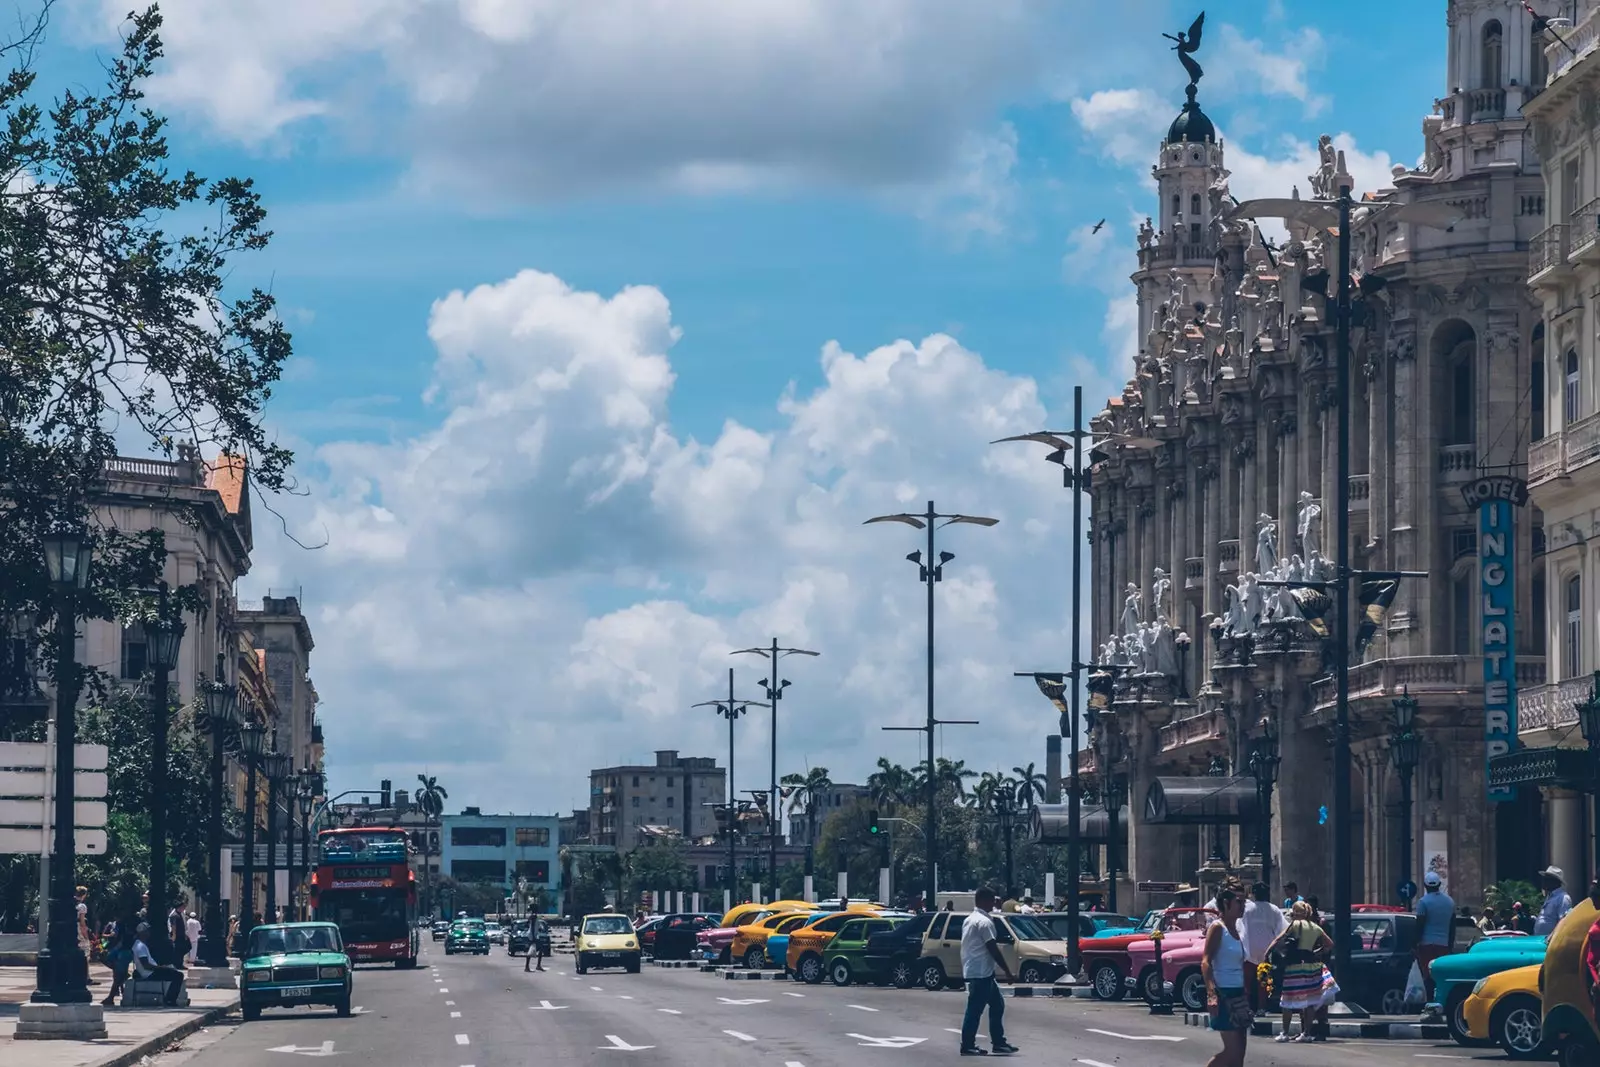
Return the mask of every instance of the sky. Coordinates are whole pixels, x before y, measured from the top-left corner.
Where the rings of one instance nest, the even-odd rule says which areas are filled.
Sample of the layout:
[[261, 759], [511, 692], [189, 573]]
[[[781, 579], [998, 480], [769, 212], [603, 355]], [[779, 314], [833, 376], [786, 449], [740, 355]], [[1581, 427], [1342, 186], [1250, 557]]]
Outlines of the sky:
[[[940, 547], [956, 554], [937, 590], [936, 695], [940, 716], [982, 721], [940, 731], [940, 753], [982, 771], [1042, 762], [1056, 713], [1017, 670], [1062, 670], [1070, 660], [1070, 498], [1040, 449], [990, 440], [1070, 422], [1073, 385], [1095, 413], [1130, 374], [1134, 225], [1154, 208], [1148, 171], [1187, 80], [1159, 31], [1186, 29], [1199, 8], [1145, 0], [354, 0], [169, 0], [152, 104], [169, 116], [173, 161], [209, 177], [254, 177], [276, 236], [268, 250], [234, 264], [237, 284], [270, 286], [294, 335], [294, 355], [267, 411], [272, 431], [296, 452], [297, 493], [255, 498], [255, 558], [240, 598], [296, 592], [310, 618], [330, 786], [338, 791], [435, 774], [457, 808], [547, 813], [586, 804], [589, 767], [652, 761], [657, 748], [726, 759], [726, 722], [696, 703], [726, 696], [730, 665], [739, 697], [760, 698], [765, 661], [731, 651], [772, 641], [821, 652], [781, 663], [779, 774], [822, 766], [838, 781], [862, 781], [880, 754], [911, 765], [920, 735], [880, 731], [925, 715], [925, 593], [904, 555], [924, 543], [911, 527], [862, 520], [926, 505], [1001, 521], [940, 531]], [[1223, 135], [1235, 195], [1282, 195], [1316, 169], [1316, 136], [1334, 134], [1363, 189], [1421, 157], [1421, 121], [1444, 91], [1445, 2], [1214, 0], [1206, 6], [1200, 101]], [[36, 63], [48, 88], [92, 88], [122, 26], [129, 0], [60, 0]], [[739, 789], [758, 788], [772, 734], [764, 711], [737, 721]]]

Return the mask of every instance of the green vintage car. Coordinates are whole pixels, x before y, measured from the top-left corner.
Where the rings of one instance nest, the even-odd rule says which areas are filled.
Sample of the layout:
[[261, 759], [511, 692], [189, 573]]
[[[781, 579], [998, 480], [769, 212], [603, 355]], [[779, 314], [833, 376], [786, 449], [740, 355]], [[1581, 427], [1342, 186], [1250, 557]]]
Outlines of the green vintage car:
[[445, 949], [446, 955], [465, 953], [489, 955], [488, 935], [484, 921], [475, 919], [458, 919], [453, 923], [445, 941]]
[[1543, 936], [1510, 935], [1490, 937], [1476, 943], [1467, 951], [1444, 956], [1434, 961], [1431, 970], [1435, 986], [1435, 1000], [1445, 1018], [1451, 1038], [1464, 1047], [1483, 1047], [1492, 1043], [1469, 1038], [1462, 1010], [1476, 983], [1494, 974], [1542, 962], [1545, 955], [1547, 939]]
[[868, 957], [866, 953], [868, 940], [872, 935], [888, 932], [906, 919], [898, 917], [887, 918], [864, 916], [844, 925], [827, 945], [824, 954], [824, 970], [836, 986], [846, 986], [855, 981], [882, 983], [889, 980], [888, 957]]
[[332, 1005], [340, 1016], [351, 1015], [352, 967], [337, 926], [327, 922], [303, 922], [257, 926], [252, 930], [247, 943], [240, 982], [241, 1009], [244, 1021], [258, 1020], [264, 1008], [315, 1004]]

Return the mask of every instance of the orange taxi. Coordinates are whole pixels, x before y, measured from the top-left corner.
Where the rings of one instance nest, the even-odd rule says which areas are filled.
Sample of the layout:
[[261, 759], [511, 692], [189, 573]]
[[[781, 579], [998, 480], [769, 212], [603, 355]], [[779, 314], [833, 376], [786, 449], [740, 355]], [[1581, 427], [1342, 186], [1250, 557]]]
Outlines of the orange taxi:
[[823, 914], [819, 917], [807, 916], [811, 921], [801, 923], [788, 931], [788, 944], [784, 965], [785, 969], [809, 984], [819, 984], [824, 976], [823, 950], [845, 924], [864, 915], [878, 915], [884, 913], [879, 906], [851, 905], [847, 910]]
[[767, 966], [766, 948], [768, 939], [774, 933], [785, 932], [806, 922], [815, 913], [809, 910], [784, 912], [764, 917], [754, 922], [738, 926], [730, 947], [731, 960], [742, 962], [746, 968], [754, 970]]

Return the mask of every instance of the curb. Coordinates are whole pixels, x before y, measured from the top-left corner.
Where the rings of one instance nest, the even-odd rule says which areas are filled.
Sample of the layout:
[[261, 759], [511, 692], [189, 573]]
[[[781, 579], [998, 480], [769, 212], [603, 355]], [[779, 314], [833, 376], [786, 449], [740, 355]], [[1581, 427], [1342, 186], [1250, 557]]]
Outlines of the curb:
[[209, 1009], [200, 1015], [191, 1018], [171, 1029], [143, 1041], [118, 1053], [112, 1057], [94, 1062], [90, 1067], [128, 1067], [139, 1062], [142, 1058], [156, 1054], [170, 1044], [223, 1019], [238, 1007], [239, 1002], [236, 997], [232, 1002]]
[[693, 961], [679, 960], [651, 960], [651, 965], [657, 967], [671, 969], [699, 968], [703, 966]]
[[1052, 985], [1048, 986], [1014, 986], [1002, 987], [1003, 995], [1014, 998], [1068, 998], [1074, 995], [1073, 987]]
[[785, 981], [789, 979], [786, 971], [737, 971], [727, 970], [722, 974], [725, 980], [762, 980]]
[[[1329, 1025], [1329, 1036], [1336, 1038], [1355, 1038], [1389, 1040], [1415, 1040], [1440, 1041], [1449, 1039], [1448, 1027], [1444, 1024], [1426, 1023], [1366, 1022], [1349, 1022], [1331, 1021]], [[1252, 1029], [1253, 1036], [1275, 1036], [1281, 1029], [1281, 1020], [1258, 1020]], [[1185, 1012], [1184, 1021], [1187, 1026], [1209, 1027], [1209, 1016], [1204, 1013]]]

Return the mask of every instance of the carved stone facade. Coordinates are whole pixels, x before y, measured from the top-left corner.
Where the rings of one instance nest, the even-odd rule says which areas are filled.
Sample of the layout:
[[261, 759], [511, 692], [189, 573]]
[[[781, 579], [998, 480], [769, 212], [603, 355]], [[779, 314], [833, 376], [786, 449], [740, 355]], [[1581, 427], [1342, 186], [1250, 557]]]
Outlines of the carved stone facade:
[[[1291, 222], [1279, 247], [1248, 222], [1230, 220], [1224, 148], [1191, 100], [1160, 147], [1155, 169], [1161, 217], [1141, 233], [1138, 272], [1140, 351], [1129, 383], [1093, 420], [1100, 459], [1093, 468], [1093, 625], [1097, 649], [1118, 629], [1130, 584], [1150, 604], [1158, 571], [1178, 576], [1170, 607], [1172, 625], [1197, 636], [1178, 680], [1117, 671], [1109, 706], [1092, 727], [1101, 751], [1119, 751], [1131, 809], [1128, 882], [1209, 880], [1202, 853], [1211, 830], [1144, 819], [1144, 799], [1156, 777], [1201, 777], [1219, 756], [1233, 776], [1248, 775], [1247, 754], [1265, 719], [1277, 736], [1281, 766], [1271, 828], [1273, 877], [1332, 901], [1331, 833], [1321, 810], [1333, 804], [1333, 687], [1326, 663], [1331, 600], [1316, 583], [1331, 577], [1334, 551], [1336, 238], [1329, 229]], [[1351, 566], [1357, 570], [1428, 572], [1406, 580], [1371, 640], [1350, 662], [1356, 901], [1393, 902], [1401, 866], [1400, 785], [1387, 750], [1392, 703], [1404, 690], [1419, 701], [1423, 760], [1416, 773], [1411, 872], [1419, 879], [1427, 856], [1445, 853], [1451, 890], [1466, 905], [1499, 877], [1526, 877], [1546, 862], [1538, 794], [1497, 806], [1487, 800], [1476, 510], [1469, 510], [1460, 489], [1480, 475], [1520, 470], [1529, 438], [1528, 373], [1542, 318], [1526, 287], [1529, 243], [1543, 228], [1544, 189], [1520, 111], [1536, 52], [1526, 11], [1514, 0], [1481, 0], [1449, 4], [1451, 90], [1422, 125], [1427, 148], [1421, 168], [1395, 167], [1390, 186], [1358, 196], [1352, 235], [1353, 274], [1384, 281], [1356, 287], [1349, 377]], [[1326, 136], [1310, 197], [1324, 200], [1352, 181]], [[1228, 834], [1227, 866], [1249, 879], [1259, 870], [1252, 820]], [[1447, 231], [1385, 217], [1395, 206], [1448, 205], [1455, 224]], [[1520, 633], [1518, 673], [1525, 687], [1543, 683], [1542, 643]], [[1533, 508], [1518, 514], [1519, 575], [1532, 576]], [[1531, 582], [1519, 577], [1518, 616], [1533, 610]]]

